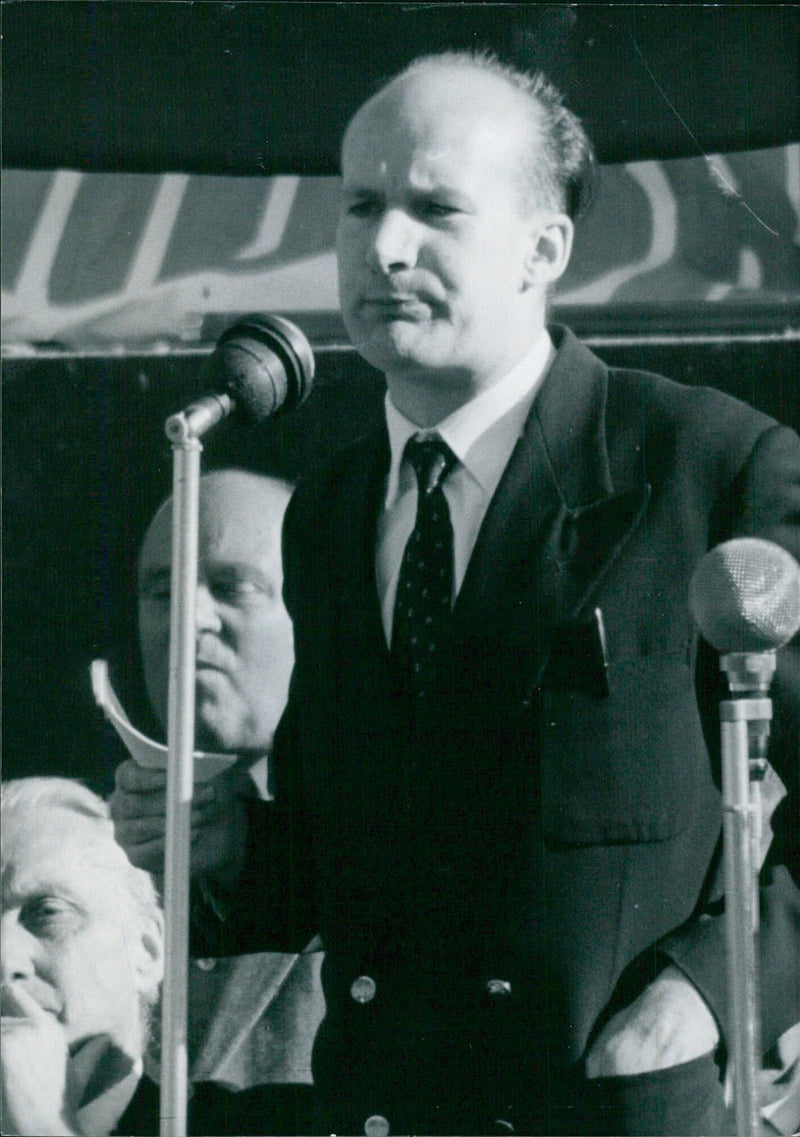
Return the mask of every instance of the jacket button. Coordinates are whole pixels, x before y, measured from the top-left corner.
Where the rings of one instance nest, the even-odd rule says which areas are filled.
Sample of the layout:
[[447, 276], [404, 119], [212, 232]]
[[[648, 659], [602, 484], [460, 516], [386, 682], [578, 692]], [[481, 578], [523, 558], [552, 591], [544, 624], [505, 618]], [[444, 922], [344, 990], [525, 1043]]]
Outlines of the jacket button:
[[489, 979], [485, 985], [485, 990], [490, 996], [497, 997], [506, 997], [511, 995], [512, 991], [512, 987], [509, 981], [501, 979]]
[[388, 1137], [390, 1130], [390, 1126], [388, 1120], [384, 1117], [380, 1115], [372, 1115], [364, 1122], [364, 1130], [366, 1137]]
[[199, 969], [203, 971], [211, 971], [216, 967], [217, 963], [216, 959], [212, 958], [200, 958], [196, 961]]
[[356, 1002], [364, 1004], [369, 1002], [375, 997], [376, 991], [376, 982], [369, 976], [363, 975], [354, 980], [350, 988], [350, 993], [352, 997]]

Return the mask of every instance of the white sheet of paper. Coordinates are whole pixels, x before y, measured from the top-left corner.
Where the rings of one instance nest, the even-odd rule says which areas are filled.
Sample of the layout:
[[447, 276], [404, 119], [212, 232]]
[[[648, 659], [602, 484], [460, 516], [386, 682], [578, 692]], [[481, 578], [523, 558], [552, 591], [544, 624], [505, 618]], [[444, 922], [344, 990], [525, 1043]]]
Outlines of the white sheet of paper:
[[[90, 669], [93, 694], [96, 702], [119, 735], [133, 759], [142, 767], [166, 770], [168, 747], [149, 738], [131, 724], [111, 684], [106, 661], [98, 659], [91, 662]], [[198, 782], [208, 781], [235, 763], [237, 757], [231, 754], [194, 751], [194, 780]]]

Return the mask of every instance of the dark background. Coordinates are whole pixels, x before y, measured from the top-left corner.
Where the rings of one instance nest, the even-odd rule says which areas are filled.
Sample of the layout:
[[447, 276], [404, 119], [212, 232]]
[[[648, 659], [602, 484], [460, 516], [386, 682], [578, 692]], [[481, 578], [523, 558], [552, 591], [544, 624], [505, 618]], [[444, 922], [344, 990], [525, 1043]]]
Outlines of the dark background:
[[582, 117], [604, 163], [774, 146], [798, 137], [797, 82], [800, 60], [797, 6], [772, 4], [310, 3], [178, 3], [65, 0], [12, 1], [3, 5], [4, 165], [26, 167], [249, 174], [331, 174], [337, 172], [339, 138], [346, 121], [363, 99], [416, 55], [446, 47], [489, 47], [522, 67], [542, 67], [566, 93], [571, 106]]

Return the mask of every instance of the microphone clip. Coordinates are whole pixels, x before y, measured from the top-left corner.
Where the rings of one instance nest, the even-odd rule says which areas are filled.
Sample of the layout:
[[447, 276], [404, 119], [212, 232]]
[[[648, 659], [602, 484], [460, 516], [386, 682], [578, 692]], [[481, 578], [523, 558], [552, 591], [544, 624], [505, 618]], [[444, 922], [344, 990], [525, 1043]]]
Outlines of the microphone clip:
[[183, 410], [168, 417], [164, 427], [167, 437], [175, 446], [186, 445], [198, 440], [231, 413], [235, 403], [229, 394], [223, 392], [205, 396]]
[[762, 781], [767, 772], [769, 740], [772, 715], [772, 703], [767, 694], [776, 668], [776, 651], [759, 652], [735, 652], [722, 655], [720, 661], [720, 669], [726, 673], [731, 697], [720, 705], [720, 715], [722, 724], [733, 724], [722, 728], [736, 731], [736, 723], [741, 723], [746, 731], [748, 768], [750, 781]]
[[776, 651], [762, 651], [760, 652], [732, 652], [721, 655], [719, 668], [726, 673], [730, 692], [735, 697], [747, 697], [752, 694], [767, 694], [776, 668]]

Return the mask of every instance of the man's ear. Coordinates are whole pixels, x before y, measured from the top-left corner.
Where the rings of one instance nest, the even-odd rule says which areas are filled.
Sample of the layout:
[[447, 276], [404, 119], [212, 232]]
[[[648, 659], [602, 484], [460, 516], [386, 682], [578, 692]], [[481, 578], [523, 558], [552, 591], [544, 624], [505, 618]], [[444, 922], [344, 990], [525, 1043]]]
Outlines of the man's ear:
[[161, 911], [155, 911], [149, 916], [141, 930], [134, 967], [138, 990], [143, 994], [157, 991], [164, 975], [164, 919]]
[[540, 286], [545, 287], [560, 278], [566, 269], [571, 255], [574, 232], [573, 222], [565, 213], [537, 213], [531, 222], [528, 245], [524, 261], [523, 289]]

